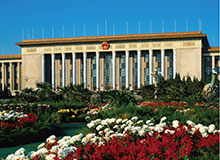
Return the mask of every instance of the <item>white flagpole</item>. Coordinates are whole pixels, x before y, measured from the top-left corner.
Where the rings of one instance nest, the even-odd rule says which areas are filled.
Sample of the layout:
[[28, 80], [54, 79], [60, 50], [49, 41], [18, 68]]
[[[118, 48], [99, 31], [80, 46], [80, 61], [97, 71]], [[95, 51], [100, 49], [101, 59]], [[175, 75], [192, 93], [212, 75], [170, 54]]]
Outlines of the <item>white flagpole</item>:
[[188, 32], [188, 19], [186, 17], [186, 32]]
[[44, 26], [42, 26], [42, 39], [44, 39]]
[[86, 36], [86, 28], [84, 23], [84, 36]]
[[138, 25], [138, 32], [140, 35], [141, 31], [140, 25], [141, 25], [139, 20]]
[[34, 39], [34, 28], [32, 28], [32, 39]]
[[115, 22], [113, 22], [113, 35], [115, 35]]
[[64, 24], [63, 26], [63, 31], [62, 29], [63, 36], [64, 38]]
[[99, 24], [97, 24], [97, 36], [99, 36]]
[[174, 29], [176, 33], [176, 18], [174, 21]]
[[73, 30], [73, 35], [75, 38], [75, 25], [74, 23]]
[[152, 33], [152, 21], [150, 19], [150, 33]]
[[107, 35], [107, 18], [105, 18], [105, 35]]
[[126, 24], [126, 32], [128, 35], [128, 21]]
[[24, 29], [23, 27], [22, 34], [22, 40], [24, 40]]
[[52, 38], [54, 38], [54, 26], [52, 26]]
[[30, 39], [30, 36], [29, 38], [30, 35], [29, 36], [30, 33], [29, 29], [28, 32], [28, 39]]
[[162, 33], [164, 33], [164, 20], [162, 20]]

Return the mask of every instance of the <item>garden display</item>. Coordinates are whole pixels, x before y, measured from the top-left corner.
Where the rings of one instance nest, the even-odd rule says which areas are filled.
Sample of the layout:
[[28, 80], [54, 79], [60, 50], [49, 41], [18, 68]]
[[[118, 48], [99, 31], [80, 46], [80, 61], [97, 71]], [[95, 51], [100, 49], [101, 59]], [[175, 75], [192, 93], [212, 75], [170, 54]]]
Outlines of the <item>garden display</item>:
[[89, 131], [87, 134], [83, 135], [82, 133], [71, 137], [67, 136], [58, 141], [55, 135], [48, 137], [45, 143], [39, 145], [37, 151], [33, 151], [29, 153], [25, 153], [25, 149], [22, 148], [7, 157], [6, 160], [19, 159], [53, 159], [57, 160], [66, 159], [137, 159], [177, 159], [202, 157], [204, 158], [209, 156], [214, 157], [218, 155], [219, 147], [219, 134], [220, 130], [216, 129], [215, 125], [211, 124], [208, 127], [201, 124], [196, 124], [191, 121], [187, 121], [186, 124], [180, 124], [179, 121], [175, 120], [169, 123], [166, 122], [167, 117], [162, 117], [159, 123], [155, 125], [154, 120], [146, 120], [148, 121], [139, 120], [137, 116], [130, 119], [117, 119], [113, 118], [104, 120], [98, 119], [87, 124]]
[[[119, 91], [115, 90], [101, 91], [94, 92], [84, 88], [83, 84], [81, 85], [70, 85], [63, 88], [58, 88], [55, 92], [49, 84], [38, 84], [36, 90], [30, 89], [26, 89], [9, 102], [4, 103], [0, 103], [0, 144], [9, 144], [13, 146], [23, 143], [28, 143], [31, 135], [36, 137], [30, 140], [40, 140], [46, 141], [41, 144], [34, 150], [30, 152], [22, 148], [13, 153], [1, 158], [8, 160], [70, 160], [74, 159], [79, 160], [89, 159], [100, 160], [121, 160], [134, 159], [141, 160], [145, 159], [154, 160], [161, 160], [165, 159], [170, 160], [215, 160], [219, 159], [220, 130], [219, 129], [219, 93], [208, 99], [204, 99], [201, 95], [204, 85], [202, 82], [195, 79], [193, 81], [189, 78], [181, 80], [179, 76], [175, 79], [165, 80], [161, 80], [156, 87], [153, 85], [142, 86], [139, 90], [130, 91], [126, 90]], [[83, 123], [87, 122], [87, 127], [83, 128], [74, 135], [66, 136], [58, 140], [54, 126], [61, 123], [74, 123]], [[157, 93], [156, 100], [154, 93], [157, 88]], [[14, 134], [13, 138], [9, 137]]]

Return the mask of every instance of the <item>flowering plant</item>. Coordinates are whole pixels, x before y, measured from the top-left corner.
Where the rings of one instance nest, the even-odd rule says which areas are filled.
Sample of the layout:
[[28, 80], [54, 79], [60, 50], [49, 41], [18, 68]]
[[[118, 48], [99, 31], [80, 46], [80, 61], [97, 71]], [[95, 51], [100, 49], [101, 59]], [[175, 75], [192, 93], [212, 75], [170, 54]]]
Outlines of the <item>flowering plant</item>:
[[27, 114], [22, 113], [24, 112], [17, 112], [12, 110], [10, 111], [5, 110], [1, 112], [0, 113], [0, 124], [1, 128], [13, 128], [20, 127], [22, 129], [26, 126], [24, 125], [29, 125], [33, 123], [36, 123], [37, 121], [37, 115], [36, 117], [33, 113]]
[[215, 125], [204, 126], [200, 124], [196, 124], [191, 121], [187, 121], [185, 125], [181, 124], [176, 120], [172, 121], [171, 125], [167, 125], [166, 121], [166, 117], [161, 118], [160, 123], [155, 124], [153, 119], [145, 121], [137, 119], [139, 117], [133, 117], [130, 119], [117, 119], [111, 118], [103, 120], [99, 119], [92, 121], [87, 125], [90, 131], [87, 135], [79, 134], [72, 137], [66, 136], [57, 141], [56, 136], [53, 135], [46, 139], [46, 143], [40, 144], [37, 151], [33, 151], [26, 155], [24, 153], [24, 149], [21, 149], [10, 155], [5, 160], [18, 159], [29, 159], [33, 160], [38, 159], [51, 159], [60, 160], [64, 159], [68, 160], [73, 159], [184, 159], [203, 157], [208, 154], [215, 158], [218, 156], [219, 144], [219, 130], [216, 130]]

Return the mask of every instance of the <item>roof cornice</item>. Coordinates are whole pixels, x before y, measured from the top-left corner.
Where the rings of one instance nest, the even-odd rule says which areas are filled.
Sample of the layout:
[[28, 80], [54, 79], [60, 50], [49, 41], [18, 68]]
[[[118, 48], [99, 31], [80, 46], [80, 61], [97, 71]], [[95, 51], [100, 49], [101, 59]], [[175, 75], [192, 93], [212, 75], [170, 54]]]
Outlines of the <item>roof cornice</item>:
[[142, 34], [123, 35], [103, 36], [99, 36], [83, 37], [63, 38], [58, 38], [44, 39], [24, 40], [21, 42], [16, 43], [16, 45], [22, 46], [37, 45], [47, 45], [54, 44], [73, 43], [84, 43], [95, 42], [99, 42], [108, 41], [106, 42], [112, 41], [110, 42], [115, 41], [142, 40], [147, 40], [166, 39], [186, 38], [205, 38], [207, 41], [207, 36], [206, 34], [202, 34], [200, 31], [196, 31], [192, 32], [174, 32], [170, 33]]

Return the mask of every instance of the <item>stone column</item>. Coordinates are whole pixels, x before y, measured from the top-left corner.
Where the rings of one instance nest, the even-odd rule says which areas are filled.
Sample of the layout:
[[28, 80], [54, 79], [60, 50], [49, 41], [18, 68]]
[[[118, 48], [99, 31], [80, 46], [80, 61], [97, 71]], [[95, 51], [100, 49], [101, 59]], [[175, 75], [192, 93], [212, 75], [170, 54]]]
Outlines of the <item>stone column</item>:
[[5, 68], [4, 70], [5, 66], [5, 63], [3, 61], [2, 66], [2, 91], [4, 91], [5, 83]]
[[13, 89], [13, 67], [12, 62], [9, 63], [10, 67], [10, 74], [9, 72], [10, 76], [10, 91], [14, 90]]
[[137, 83], [139, 89], [141, 86], [141, 52], [139, 49], [137, 52], [137, 81], [138, 85]]
[[46, 55], [42, 54], [42, 83], [46, 82], [45, 81], [45, 56]]
[[125, 66], [126, 74], [126, 89], [129, 89], [129, 52], [130, 51], [126, 50], [126, 62]]
[[66, 64], [65, 61], [65, 53], [62, 53], [62, 87], [66, 86], [65, 85], [65, 81], [66, 79], [65, 75], [66, 77], [65, 70], [66, 66], [64, 65]]
[[87, 88], [87, 53], [85, 52], [83, 52], [83, 74], [84, 82], [83, 80], [84, 84], [84, 88]]
[[165, 77], [164, 73], [166, 72], [164, 72], [165, 66], [164, 67], [165, 62], [164, 64], [165, 54], [165, 50], [163, 48], [161, 51], [161, 74], [164, 78]]
[[52, 53], [51, 55], [51, 59], [52, 63], [51, 63], [52, 77], [52, 87], [54, 90], [55, 86], [55, 54]]
[[152, 84], [152, 74], [153, 64], [153, 60], [152, 62], [153, 58], [153, 50], [149, 50], [149, 84]]
[[100, 74], [99, 76], [100, 70], [100, 65], [99, 62], [100, 64], [99, 56], [100, 58], [100, 53], [98, 52], [96, 52], [96, 89], [97, 91], [100, 90]]
[[113, 84], [113, 90], [117, 89], [116, 88], [116, 51], [113, 51], [112, 54], [112, 67], [113, 71], [112, 69], [112, 74], [113, 78], [112, 76]]
[[175, 78], [176, 74], [176, 49], [173, 49], [173, 78]]
[[20, 62], [18, 62], [17, 71], [17, 76], [18, 74], [17, 80], [18, 86], [18, 90], [21, 90], [21, 72], [20, 74], [21, 68], [20, 70], [21, 66]]
[[212, 57], [212, 69], [216, 68], [215, 67], [215, 56], [214, 55], [210, 56]]
[[73, 85], [77, 84], [76, 83], [76, 53], [72, 53], [72, 71]]

